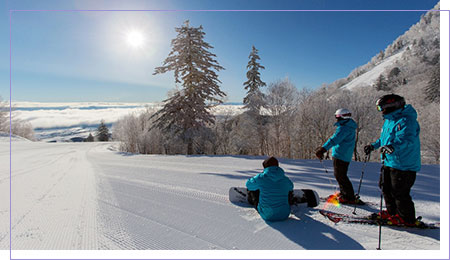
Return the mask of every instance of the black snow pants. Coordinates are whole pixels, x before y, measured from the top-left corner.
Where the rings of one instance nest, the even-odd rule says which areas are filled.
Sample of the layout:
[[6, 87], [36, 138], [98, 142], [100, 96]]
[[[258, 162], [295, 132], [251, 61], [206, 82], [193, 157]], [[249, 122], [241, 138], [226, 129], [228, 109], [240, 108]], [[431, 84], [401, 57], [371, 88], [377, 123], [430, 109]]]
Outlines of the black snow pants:
[[252, 205], [257, 209], [257, 208], [259, 201], [259, 196], [260, 192], [259, 190], [251, 191], [247, 190], [247, 198], [248, 202]]
[[392, 168], [391, 167], [383, 166], [381, 170], [383, 175], [380, 175], [380, 180], [379, 184], [382, 190], [388, 212], [392, 215], [398, 214], [405, 222], [411, 223], [415, 223], [415, 209], [414, 204], [410, 195], [410, 192], [416, 178], [416, 172], [412, 171], [403, 171]]
[[[259, 196], [260, 192], [259, 190], [251, 191], [247, 190], [247, 201], [257, 209], [257, 208], [259, 201]], [[298, 203], [299, 203], [298, 199], [294, 197], [294, 195], [293, 191], [289, 191], [288, 198], [289, 204], [292, 205]]]
[[334, 175], [339, 185], [340, 189], [340, 195], [346, 200], [350, 201], [354, 201], [355, 200], [355, 196], [353, 187], [347, 175], [348, 168], [350, 163], [334, 158], [333, 157]]

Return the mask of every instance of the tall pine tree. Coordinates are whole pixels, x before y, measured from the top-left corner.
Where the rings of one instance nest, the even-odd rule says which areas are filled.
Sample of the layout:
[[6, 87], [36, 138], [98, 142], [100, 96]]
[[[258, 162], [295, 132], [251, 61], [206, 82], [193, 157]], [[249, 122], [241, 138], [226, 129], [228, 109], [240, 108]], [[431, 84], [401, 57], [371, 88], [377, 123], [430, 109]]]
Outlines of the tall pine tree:
[[264, 127], [265, 121], [263, 117], [260, 112], [261, 108], [265, 106], [266, 99], [265, 95], [261, 92], [260, 88], [267, 85], [261, 80], [259, 69], [265, 69], [265, 67], [259, 64], [258, 60], [260, 60], [257, 49], [252, 45], [252, 50], [249, 56], [249, 61], [247, 65], [248, 70], [246, 75], [248, 80], [243, 83], [247, 91], [247, 95], [243, 100], [244, 106], [247, 110], [247, 112], [251, 119], [254, 123], [255, 129], [248, 129], [252, 134], [257, 136], [259, 149], [259, 154], [263, 156], [267, 141], [267, 132]]
[[216, 72], [224, 69], [215, 59], [216, 55], [208, 51], [213, 47], [204, 40], [204, 36], [203, 27], [191, 27], [187, 20], [182, 27], [174, 29], [179, 34], [171, 42], [172, 49], [168, 56], [163, 62], [163, 66], [155, 68], [153, 75], [174, 71], [175, 83], [181, 83], [182, 89], [176, 92], [170, 97], [166, 99], [163, 108], [153, 116], [156, 117], [155, 126], [164, 131], [179, 135], [183, 141], [187, 146], [187, 154], [193, 154], [194, 150], [194, 136], [199, 133], [201, 129], [209, 124], [214, 123], [215, 118], [210, 112], [210, 108], [222, 103], [222, 98], [227, 95], [220, 90], [219, 84], [221, 83]]
[[259, 69], [265, 69], [265, 67], [259, 64], [258, 61], [260, 58], [258, 54], [258, 50], [252, 45], [252, 50], [249, 56], [249, 61], [247, 67], [248, 70], [246, 75], [248, 80], [243, 83], [247, 92], [247, 96], [243, 98], [244, 107], [252, 114], [259, 115], [261, 107], [263, 107], [265, 98], [263, 93], [260, 90], [260, 88], [266, 86], [266, 83], [261, 80]]

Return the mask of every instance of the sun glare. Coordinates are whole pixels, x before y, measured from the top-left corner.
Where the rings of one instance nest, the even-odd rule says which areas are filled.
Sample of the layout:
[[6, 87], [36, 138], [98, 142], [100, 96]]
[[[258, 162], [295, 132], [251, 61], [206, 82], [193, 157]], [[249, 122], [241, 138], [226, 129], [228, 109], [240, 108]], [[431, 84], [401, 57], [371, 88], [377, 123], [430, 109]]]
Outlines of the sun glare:
[[139, 31], [135, 31], [135, 30], [129, 32], [126, 37], [126, 40], [129, 46], [136, 48], [143, 46], [145, 40], [143, 34]]

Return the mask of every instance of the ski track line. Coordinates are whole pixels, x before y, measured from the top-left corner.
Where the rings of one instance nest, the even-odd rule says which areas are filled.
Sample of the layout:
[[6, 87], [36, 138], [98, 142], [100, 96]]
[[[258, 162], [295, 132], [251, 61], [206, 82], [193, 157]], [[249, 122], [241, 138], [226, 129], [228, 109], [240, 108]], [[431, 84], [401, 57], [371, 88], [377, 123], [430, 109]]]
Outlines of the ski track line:
[[112, 190], [110, 183], [106, 178], [102, 178], [102, 173], [103, 171], [94, 159], [91, 154], [94, 148], [98, 150], [98, 145], [89, 150], [87, 158], [93, 168], [96, 181], [97, 212], [98, 230], [97, 234], [98, 238], [98, 249], [106, 250], [113, 249], [123, 250], [124, 249], [135, 249], [137, 248], [132, 239], [128, 234], [123, 224], [126, 223], [121, 214], [116, 212], [112, 211], [111, 207], [105, 207], [106, 204], [100, 203], [100, 199], [108, 201], [117, 201]]
[[[108, 156], [111, 151], [106, 151], [103, 150], [99, 151], [91, 151], [96, 154], [91, 157], [96, 161], [103, 161], [110, 166], [122, 166], [127, 167], [132, 163], [133, 167], [146, 168], [145, 166], [139, 166], [143, 161], [148, 162], [156, 162], [155, 159], [157, 159], [158, 169], [163, 166], [163, 169], [183, 169], [183, 171], [190, 171], [191, 168], [193, 172], [198, 172], [198, 169], [192, 169], [194, 165], [198, 166], [202, 159], [201, 156], [195, 157], [179, 156], [181, 160], [175, 161], [173, 159], [173, 155], [167, 156], [168, 161], [162, 160], [166, 158], [161, 158], [161, 155], [154, 156], [150, 155], [134, 155], [137, 157], [127, 157], [126, 163], [120, 163], [121, 160], [111, 160], [111, 157], [107, 156], [102, 156], [102, 154], [107, 154]], [[217, 165], [211, 164], [207, 164], [203, 163], [201, 169], [207, 171], [211, 168], [213, 170], [217, 170]], [[220, 168], [229, 169], [232, 171], [236, 171], [236, 166], [232, 164], [230, 165], [220, 165]], [[119, 158], [123, 158], [123, 155], [116, 154]], [[256, 169], [251, 168], [247, 171], [251, 171]], [[192, 160], [199, 161], [197, 162], [192, 162]], [[229, 157], [229, 159], [233, 159], [233, 157]]]
[[[39, 207], [39, 203], [41, 203], [43, 199], [45, 199], [51, 192], [56, 186], [57, 184], [61, 182], [64, 177], [64, 176], [68, 174], [68, 171], [64, 171], [64, 174], [59, 178], [57, 180], [51, 187], [42, 193], [39, 198], [36, 199], [36, 202], [38, 203], [34, 203], [32, 207], [18, 218], [18, 219], [11, 227], [11, 232], [37, 207]], [[4, 238], [6, 237], [1, 237], [0, 239], [0, 243]]]
[[[145, 249], [145, 246], [142, 248], [142, 244], [146, 244], [142, 242], [140, 247], [137, 243], [136, 245], [137, 240], [132, 238], [127, 230], [129, 230], [123, 225], [130, 224], [130, 214], [124, 209], [123, 209], [114, 203], [115, 199], [111, 201], [104, 200], [99, 198], [98, 201], [101, 202], [100, 206], [101, 212], [102, 222], [103, 237], [113, 243], [114, 247], [118, 249]], [[153, 249], [167, 249], [166, 247], [162, 246], [157, 241], [153, 243]], [[111, 243], [103, 242], [102, 247], [107, 249], [111, 248]], [[108, 190], [106, 197], [107, 197], [113, 193]], [[105, 210], [104, 206], [108, 206]], [[122, 215], [128, 215], [123, 217]]]
[[[63, 221], [56, 221], [57, 228], [53, 226], [54, 224], [49, 223], [44, 230], [50, 230], [48, 237], [52, 238], [57, 237], [59, 242], [53, 242], [49, 245], [46, 245], [45, 248], [60, 249], [95, 249], [96, 239], [90, 240], [86, 239], [88, 234], [96, 233], [96, 224], [95, 219], [88, 219], [85, 223], [81, 214], [95, 214], [95, 205], [92, 198], [88, 198], [95, 193], [94, 183], [92, 183], [92, 178], [93, 176], [88, 164], [79, 163], [86, 161], [84, 152], [79, 152], [76, 157], [69, 157], [69, 164], [65, 164], [71, 173], [76, 172], [82, 172], [85, 174], [81, 177], [73, 174], [64, 178], [67, 183], [75, 184], [77, 188], [80, 187], [82, 192], [71, 193], [66, 197], [64, 197], [65, 203], [70, 202], [74, 203], [69, 208], [63, 209], [65, 217]], [[66, 194], [65, 188], [67, 185], [58, 186], [59, 190], [55, 192]], [[85, 247], [80, 246], [83, 240], [85, 243]]]
[[[201, 213], [201, 214], [194, 210], [189, 209], [189, 208], [181, 210], [178, 206], [171, 206], [170, 204], [166, 203], [161, 203], [157, 201], [139, 196], [135, 196], [125, 192], [121, 191], [116, 191], [116, 193], [121, 193], [119, 194], [123, 197], [128, 197], [133, 199], [134, 200], [136, 199], [155, 204], [159, 205], [159, 207], [169, 207], [173, 210], [180, 211], [180, 215], [185, 214], [186, 210], [200, 218], [204, 218], [207, 220], [211, 218], [205, 217], [205, 214]], [[256, 216], [254, 219], [262, 220], [257, 212], [257, 211], [252, 208], [245, 211], [246, 213], [251, 212], [252, 216]], [[225, 225], [229, 225], [231, 223], [227, 223], [216, 218], [215, 220], [225, 224]], [[231, 204], [227, 204], [226, 206], [231, 206], [236, 207], [240, 209], [242, 207], [235, 206]], [[175, 196], [179, 195], [180, 194], [168, 193], [167, 193], [167, 194]], [[213, 201], [205, 200], [201, 200], [209, 203]], [[193, 199], [197, 200], [197, 198], [188, 197], [191, 199]], [[248, 229], [249, 232], [252, 232], [254, 230]], [[223, 204], [219, 204], [220, 207], [224, 206]], [[240, 230], [241, 229], [243, 228], [239, 226]]]
[[[137, 248], [132, 239], [128, 234], [123, 224], [127, 221], [123, 219], [121, 214], [116, 212], [110, 207], [105, 207], [106, 204], [99, 202], [103, 196], [103, 200], [110, 201], [117, 201], [108, 182], [104, 180], [97, 180], [97, 200], [98, 210], [99, 249], [121, 249], [137, 249]], [[97, 179], [100, 177], [96, 175]]]
[[99, 174], [104, 177], [117, 180], [126, 183], [132, 183], [139, 186], [147, 187], [151, 187], [166, 193], [175, 194], [186, 197], [202, 200], [215, 203], [222, 205], [233, 205], [229, 201], [229, 197], [226, 195], [190, 188], [185, 187], [148, 181], [116, 176], [111, 176], [103, 174]]
[[[16, 171], [14, 166], [14, 162], [12, 162], [11, 177], [11, 179], [13, 179], [19, 176], [26, 174], [35, 172], [42, 168], [47, 167], [45, 166], [50, 166], [63, 158], [67, 155], [73, 153], [75, 153], [75, 151], [71, 151], [64, 154], [58, 154], [57, 157], [50, 157], [55, 159], [50, 160], [44, 160], [35, 159], [36, 163], [37, 161], [38, 163], [32, 165], [35, 166], [31, 169], [17, 170], [17, 173], [13, 174], [12, 173]], [[8, 176], [0, 178], [0, 184], [5, 181], [10, 179], [9, 173], [8, 172]]]
[[[30, 214], [32, 212], [36, 209], [39, 211], [41, 207], [40, 205], [48, 197], [70, 172], [69, 170], [73, 167], [73, 163], [70, 159], [70, 164], [66, 164], [65, 162], [61, 163], [66, 166], [65, 169], [52, 185], [39, 197], [38, 197], [33, 205], [26, 213], [21, 216], [18, 220], [11, 228], [11, 232], [13, 232]], [[60, 243], [65, 240], [60, 237], [65, 233], [60, 231], [65, 229], [61, 228], [64, 226], [59, 223], [52, 223], [51, 228], [44, 230], [49, 231], [50, 237], [56, 237], [55, 241], [59, 241], [56, 243]], [[27, 244], [30, 248], [34, 248], [33, 243], [30, 244], [30, 241], [28, 241]], [[55, 167], [55, 169], [59, 169], [59, 167]]]
[[76, 229], [77, 231], [77, 236], [73, 239], [77, 239], [71, 243], [75, 244], [77, 249], [98, 249], [98, 242], [96, 238], [97, 230], [97, 216], [96, 211], [97, 207], [96, 202], [96, 198], [88, 197], [96, 194], [95, 187], [95, 180], [93, 174], [88, 175], [88, 180], [84, 181], [82, 196], [81, 205], [81, 209], [78, 216], [79, 222]]
[[[179, 211], [179, 212], [180, 217], [181, 215], [186, 214], [186, 209], [180, 210], [179, 207], [173, 206], [168, 205], [170, 204], [165, 203], [161, 203], [148, 199], [146, 199], [142, 197], [134, 196], [126, 192], [118, 191], [116, 189], [115, 193], [119, 193], [121, 197], [128, 197], [133, 199], [131, 200], [135, 200], [137, 199], [150, 202], [154, 204], [158, 204], [160, 208], [161, 207], [169, 207], [173, 210]], [[114, 203], [108, 202], [112, 205], [113, 205], [119, 209], [129, 212], [133, 214], [138, 215], [144, 218], [148, 218], [146, 216], [142, 216], [142, 214], [131, 211], [127, 209], [122, 208]], [[190, 210], [190, 212], [196, 215], [201, 218], [205, 218], [207, 220], [210, 218], [207, 218], [202, 214]], [[184, 233], [189, 234], [174, 227], [167, 224], [163, 224], [157, 221], [156, 222], [166, 226], [177, 230]], [[181, 194], [179, 194], [164, 190], [162, 190], [164, 192], [168, 194], [169, 195], [178, 196]], [[198, 197], [187, 196], [192, 199], [198, 200]], [[202, 200], [210, 203], [211, 202], [215, 202], [208, 200]], [[217, 244], [213, 247], [217, 248]], [[223, 206], [223, 203], [218, 205]], [[158, 190], [158, 192], [161, 192], [161, 190]], [[154, 220], [150, 220], [154, 222], [156, 221]]]
[[[83, 238], [86, 242], [95, 244], [95, 240], [85, 239], [85, 236], [95, 234], [95, 221], [89, 218], [86, 223], [82, 216], [86, 214], [95, 215], [93, 201], [86, 197], [92, 194], [92, 186], [88, 192], [87, 184], [95, 185], [87, 180], [89, 176], [88, 171], [84, 167], [87, 165], [78, 162], [87, 160], [83, 156], [83, 152], [77, 153], [75, 157], [73, 155], [75, 151], [64, 153], [51, 163], [48, 164], [52, 170], [45, 176], [51, 180], [55, 180], [53, 184], [37, 197], [31, 207], [24, 213], [19, 218], [10, 229], [15, 231], [23, 222], [20, 233], [15, 237], [22, 237], [23, 231], [27, 226], [32, 235], [36, 234], [39, 239], [27, 239], [17, 241], [18, 247], [25, 242], [27, 248], [36, 248], [37, 242], [41, 247], [53, 249], [92, 248], [92, 246], [82, 247]], [[65, 207], [61, 208], [61, 202], [58, 198], [57, 194], [66, 194], [65, 189], [66, 185], [60, 186], [63, 180], [72, 184], [73, 180], [82, 182], [81, 202], [77, 206], [78, 214], [73, 214], [70, 209]], [[60, 218], [55, 221], [49, 221], [46, 213], [51, 212], [56, 212]], [[85, 172], [85, 174], [82, 179], [74, 174], [68, 175], [74, 172]], [[66, 200], [79, 195], [70, 193], [62, 199]], [[43, 235], [47, 238], [51, 238], [49, 242], [41, 240]], [[34, 226], [38, 227], [34, 230], [29, 229]], [[58, 161], [58, 165], [50, 165], [54, 163]], [[28, 219], [28, 223], [24, 223], [25, 219]], [[60, 160], [65, 156], [66, 160]], [[31, 215], [34, 220], [29, 219]], [[81, 169], [74, 171], [74, 168]], [[41, 205], [44, 201], [46, 205]], [[3, 236], [0, 241], [4, 240]], [[38, 229], [42, 226], [42, 230]], [[80, 237], [82, 234], [86, 235]]]
[[[107, 204], [107, 205], [116, 209], [120, 211], [124, 211], [128, 214], [130, 214], [135, 217], [142, 220], [151, 222], [154, 225], [162, 227], [169, 229], [173, 232], [186, 235], [191, 239], [200, 240], [204, 242], [208, 245], [210, 245], [209, 248], [215, 248], [219, 247], [222, 249], [226, 249], [228, 248], [221, 247], [209, 241], [202, 239], [198, 235], [194, 235], [176, 228], [159, 222], [137, 213], [130, 210], [125, 209], [121, 207], [100, 199], [98, 200], [101, 202]], [[166, 242], [162, 242], [158, 239], [155, 239], [151, 237], [143, 237], [138, 240], [137, 241], [135, 236], [133, 240], [135, 243], [133, 249], [160, 249], [171, 250], [175, 249], [179, 250], [184, 248], [172, 246], [165, 246]], [[122, 241], [115, 239], [117, 243]], [[110, 236], [110, 238], [114, 238], [116, 236]], [[189, 247], [185, 249], [190, 249]]]
[[[210, 239], [205, 238], [212, 234], [207, 230], [202, 236], [201, 227], [196, 228], [192, 226], [193, 230], [182, 231], [186, 233], [201, 232], [197, 237], [204, 237], [203, 240], [213, 242], [216, 244], [226, 244], [226, 241], [216, 241], [217, 237], [226, 238], [233, 238], [232, 229], [240, 230], [245, 229], [248, 234], [254, 234], [270, 227], [266, 223], [262, 221], [258, 213], [253, 209], [247, 209], [242, 212], [247, 215], [251, 215], [250, 219], [242, 216], [246, 221], [253, 222], [253, 224], [242, 227], [231, 223], [232, 227], [214, 231], [215, 236], [211, 236]], [[204, 221], [200, 221], [199, 223], [204, 223], [214, 218], [213, 214], [211, 217], [207, 217], [203, 214], [198, 213], [197, 211], [186, 208], [181, 209], [176, 206], [172, 206], [167, 203], [160, 203], [153, 200], [131, 195], [124, 191], [116, 191], [114, 192], [119, 193], [121, 198], [130, 197], [132, 202], [137, 199], [150, 202], [153, 204], [158, 204], [158, 206], [150, 208], [166, 208], [170, 207], [172, 211], [180, 212], [174, 215], [181, 215], [186, 214], [186, 209], [191, 214], [196, 215], [196, 218], [205, 219]], [[270, 240], [267, 236], [271, 237], [271, 234], [261, 236], [259, 234], [256, 239], [252, 237], [253, 242], [258, 245], [263, 245], [265, 242], [264, 238]], [[188, 223], [184, 225], [177, 223], [164, 223], [163, 225], [169, 226], [178, 230], [181, 229], [172, 226], [177, 224], [183, 229]], [[146, 216], [142, 216], [142, 212], [134, 212], [116, 205], [116, 207], [125, 211], [129, 211], [145, 218], [149, 218]], [[226, 246], [222, 245], [221, 247], [233, 249], [237, 249], [237, 245], [242, 245], [236, 242], [235, 245]], [[215, 217], [214, 221], [218, 221], [224, 225], [230, 227], [230, 223], [226, 222]], [[250, 244], [248, 245], [243, 245], [243, 247], [251, 247], [255, 244]], [[169, 195], [179, 195], [168, 192]], [[157, 222], [163, 224], [157, 220], [152, 220]], [[209, 204], [211, 201], [206, 200]]]

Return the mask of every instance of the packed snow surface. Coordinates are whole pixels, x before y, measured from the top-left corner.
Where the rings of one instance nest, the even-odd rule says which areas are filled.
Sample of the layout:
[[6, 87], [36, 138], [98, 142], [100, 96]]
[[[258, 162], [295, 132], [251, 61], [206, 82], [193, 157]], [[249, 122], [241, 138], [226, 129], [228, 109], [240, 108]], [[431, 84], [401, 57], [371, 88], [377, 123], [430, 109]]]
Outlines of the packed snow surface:
[[[286, 221], [270, 223], [262, 220], [254, 208], [231, 204], [228, 199], [228, 191], [231, 186], [244, 186], [247, 179], [261, 172], [263, 157], [237, 156], [191, 156], [137, 155], [118, 152], [115, 143], [48, 143], [17, 140], [11, 143], [12, 205], [11, 237], [13, 250], [108, 249], [170, 250], [187, 249], [205, 250], [254, 249], [284, 250], [289, 249], [335, 250], [342, 249], [375, 250], [378, 244], [378, 227], [358, 224], [335, 224], [321, 216], [317, 210], [323, 208], [350, 213], [355, 209], [347, 206], [339, 208], [322, 202], [317, 208], [308, 208], [304, 205], [293, 207], [291, 217]], [[322, 198], [337, 191], [330, 160], [325, 161], [326, 173], [322, 164], [317, 160], [294, 160], [280, 159], [280, 165], [297, 188], [315, 189]], [[440, 222], [440, 165], [425, 165], [418, 174], [412, 193], [418, 215], [422, 215], [425, 222]], [[440, 230], [428, 230], [382, 227], [382, 249], [440, 249]], [[9, 161], [9, 137], [0, 140], [0, 199], [0, 249], [9, 249], [9, 184], [10, 180]], [[379, 203], [380, 193], [377, 187], [380, 163], [372, 162], [367, 164], [361, 190], [362, 200]], [[360, 180], [363, 162], [351, 162], [349, 174], [356, 191]], [[356, 208], [356, 213], [361, 215], [379, 211], [377, 207], [364, 206]]]

